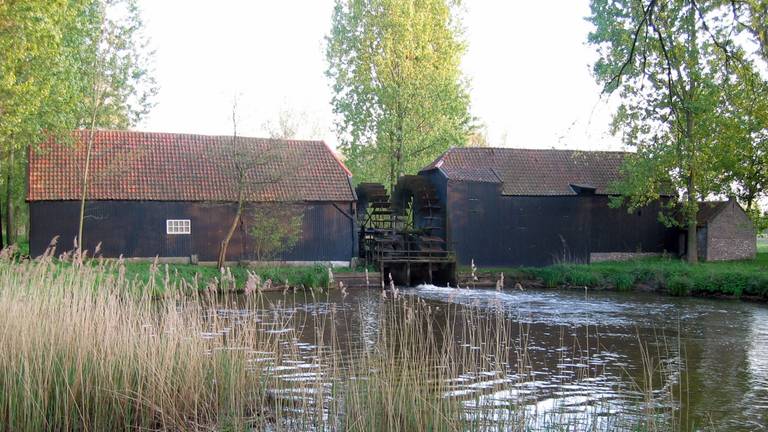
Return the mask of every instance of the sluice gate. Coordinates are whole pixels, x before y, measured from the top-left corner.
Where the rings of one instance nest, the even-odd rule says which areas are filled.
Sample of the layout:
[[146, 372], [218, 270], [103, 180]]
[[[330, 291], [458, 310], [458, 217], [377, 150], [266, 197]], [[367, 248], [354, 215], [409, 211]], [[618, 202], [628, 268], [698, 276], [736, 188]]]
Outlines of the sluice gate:
[[431, 183], [422, 176], [401, 176], [390, 197], [384, 185], [373, 183], [361, 183], [356, 189], [358, 200], [358, 215], [360, 258], [368, 265], [373, 265], [379, 270], [384, 281], [389, 282], [390, 274], [395, 284], [412, 286], [424, 283], [431, 283], [439, 285], [456, 284], [456, 260], [454, 254], [449, 250], [445, 237], [445, 209]]

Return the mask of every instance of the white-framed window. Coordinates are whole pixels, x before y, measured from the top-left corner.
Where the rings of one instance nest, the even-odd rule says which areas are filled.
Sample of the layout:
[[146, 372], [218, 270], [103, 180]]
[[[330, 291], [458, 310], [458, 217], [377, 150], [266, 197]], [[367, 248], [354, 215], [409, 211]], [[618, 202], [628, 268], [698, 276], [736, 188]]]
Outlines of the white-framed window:
[[191, 221], [188, 219], [167, 219], [166, 222], [166, 230], [167, 234], [191, 234]]

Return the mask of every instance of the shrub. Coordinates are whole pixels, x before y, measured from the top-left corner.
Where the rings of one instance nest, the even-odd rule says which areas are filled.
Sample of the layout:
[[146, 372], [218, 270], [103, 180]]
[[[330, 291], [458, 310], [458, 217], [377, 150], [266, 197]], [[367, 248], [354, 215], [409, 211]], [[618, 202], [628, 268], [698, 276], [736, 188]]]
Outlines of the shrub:
[[543, 281], [546, 287], [550, 288], [554, 288], [564, 283], [565, 281], [563, 274], [558, 268], [554, 267], [541, 268], [537, 273]]
[[602, 281], [600, 275], [594, 272], [589, 268], [572, 268], [568, 269], [567, 278], [568, 282], [573, 285], [582, 286], [587, 286], [591, 287], [599, 285]]
[[630, 273], [619, 273], [610, 278], [618, 291], [629, 291], [634, 286], [635, 282], [635, 276]]
[[744, 294], [766, 297], [768, 297], [768, 275], [762, 274], [757, 274], [749, 278], [746, 285], [744, 289]]
[[667, 290], [670, 295], [675, 296], [685, 296], [689, 294], [692, 290], [694, 285], [692, 280], [686, 276], [674, 276], [668, 281], [667, 286]]

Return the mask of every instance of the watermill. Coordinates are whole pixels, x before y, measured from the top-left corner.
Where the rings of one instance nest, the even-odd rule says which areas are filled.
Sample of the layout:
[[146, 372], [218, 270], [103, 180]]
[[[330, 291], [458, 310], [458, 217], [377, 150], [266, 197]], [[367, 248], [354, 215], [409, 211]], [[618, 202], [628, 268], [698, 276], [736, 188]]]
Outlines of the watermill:
[[456, 261], [445, 240], [445, 209], [433, 185], [424, 177], [412, 175], [400, 177], [390, 197], [385, 186], [373, 183], [362, 183], [356, 189], [358, 200], [358, 215], [360, 258], [367, 265], [375, 266], [380, 272], [385, 281], [389, 281], [390, 275], [395, 284], [412, 286], [423, 283], [446, 284], [456, 284]]

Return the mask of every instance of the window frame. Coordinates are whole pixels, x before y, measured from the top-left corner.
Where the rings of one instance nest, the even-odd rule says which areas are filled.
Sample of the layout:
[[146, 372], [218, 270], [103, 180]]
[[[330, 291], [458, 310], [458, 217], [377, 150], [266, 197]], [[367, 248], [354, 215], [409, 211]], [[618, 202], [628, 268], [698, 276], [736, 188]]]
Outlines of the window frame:
[[166, 235], [191, 235], [191, 219], [166, 219]]

